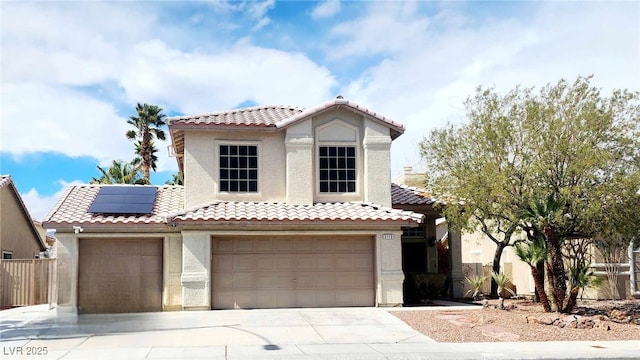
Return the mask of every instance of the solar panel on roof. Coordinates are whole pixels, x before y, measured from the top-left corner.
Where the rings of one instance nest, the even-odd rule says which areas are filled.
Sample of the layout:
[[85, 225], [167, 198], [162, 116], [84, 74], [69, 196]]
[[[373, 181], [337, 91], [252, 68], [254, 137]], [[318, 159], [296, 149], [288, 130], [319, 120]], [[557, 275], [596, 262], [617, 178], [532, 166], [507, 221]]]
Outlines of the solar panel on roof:
[[152, 186], [141, 186], [106, 186], [101, 188], [88, 210], [88, 212], [93, 213], [124, 214], [148, 214], [152, 212], [157, 192], [157, 188]]

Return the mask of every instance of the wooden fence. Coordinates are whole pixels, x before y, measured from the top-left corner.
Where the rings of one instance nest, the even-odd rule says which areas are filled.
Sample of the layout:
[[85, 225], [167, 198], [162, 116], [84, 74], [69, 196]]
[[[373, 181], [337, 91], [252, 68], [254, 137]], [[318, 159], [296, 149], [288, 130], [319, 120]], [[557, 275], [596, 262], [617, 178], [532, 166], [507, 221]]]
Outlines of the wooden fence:
[[19, 306], [26, 306], [42, 304], [49, 304], [50, 306], [55, 302], [56, 286], [56, 259], [12, 259], [10, 260], [0, 260], [0, 303], [1, 309], [9, 308]]
[[[486, 295], [490, 294], [491, 288], [491, 282], [492, 264], [472, 263], [463, 263], [463, 268], [465, 275], [470, 277], [476, 275], [480, 275], [486, 278], [483, 284], [482, 293]], [[502, 264], [502, 268], [501, 271], [505, 273], [513, 280], [513, 264], [509, 262]], [[469, 284], [463, 281], [463, 287], [465, 296], [469, 296], [468, 293], [471, 288]]]

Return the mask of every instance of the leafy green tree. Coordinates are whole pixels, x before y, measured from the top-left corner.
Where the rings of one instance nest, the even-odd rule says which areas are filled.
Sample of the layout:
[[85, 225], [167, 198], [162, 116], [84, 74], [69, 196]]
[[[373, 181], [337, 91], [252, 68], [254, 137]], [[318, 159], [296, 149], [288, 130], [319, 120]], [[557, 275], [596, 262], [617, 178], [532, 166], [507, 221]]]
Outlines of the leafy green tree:
[[135, 141], [135, 152], [138, 157], [138, 161], [143, 173], [143, 178], [146, 184], [150, 184], [150, 170], [156, 170], [157, 162], [157, 156], [154, 154], [157, 150], [154, 145], [154, 139], [165, 140], [165, 132], [161, 127], [166, 125], [165, 118], [167, 117], [162, 112], [162, 108], [154, 105], [144, 104], [138, 103], [136, 107], [137, 116], [130, 116], [127, 123], [133, 126], [136, 130], [129, 130], [126, 134], [127, 139]]
[[[470, 232], [479, 230], [496, 245], [492, 265], [492, 272], [500, 273], [500, 259], [505, 248], [514, 244], [516, 240], [515, 234], [521, 223], [519, 212], [530, 196], [530, 185], [526, 183], [530, 178], [530, 158], [525, 123], [527, 119], [526, 104], [531, 96], [531, 90], [517, 88], [503, 96], [490, 89], [478, 88], [475, 95], [465, 101], [466, 114], [469, 122], [460, 126], [449, 125], [445, 128], [433, 130], [420, 144], [420, 152], [428, 167], [427, 184], [437, 198], [444, 200], [447, 204], [443, 212], [451, 226]], [[491, 297], [497, 297], [497, 284], [492, 278]]]
[[140, 171], [135, 166], [130, 163], [126, 163], [120, 160], [113, 160], [111, 166], [105, 169], [99, 166], [96, 167], [101, 174], [101, 177], [92, 177], [90, 184], [139, 184], [143, 183]]
[[[556, 311], [571, 311], [566, 302], [569, 277], [563, 264], [562, 250], [566, 250], [565, 238], [592, 238], [602, 231], [621, 210], [608, 204], [614, 200], [638, 191], [637, 175], [640, 170], [640, 99], [638, 93], [617, 90], [607, 97], [591, 84], [591, 77], [579, 77], [573, 84], [563, 80], [544, 87], [537, 92], [517, 87], [505, 95], [496, 94], [493, 89], [480, 89], [465, 102], [469, 123], [434, 131], [420, 143], [420, 149], [429, 169], [428, 184], [434, 195], [448, 203], [444, 213], [453, 224], [463, 229], [482, 230], [496, 245], [493, 268], [496, 273], [503, 248], [513, 245], [513, 233], [524, 229], [530, 238], [542, 233], [549, 252], [548, 275], [553, 289], [553, 298]], [[640, 202], [631, 203], [632, 211], [639, 212]], [[612, 211], [608, 221], [602, 214]], [[528, 210], [529, 216], [522, 217], [522, 212]]]

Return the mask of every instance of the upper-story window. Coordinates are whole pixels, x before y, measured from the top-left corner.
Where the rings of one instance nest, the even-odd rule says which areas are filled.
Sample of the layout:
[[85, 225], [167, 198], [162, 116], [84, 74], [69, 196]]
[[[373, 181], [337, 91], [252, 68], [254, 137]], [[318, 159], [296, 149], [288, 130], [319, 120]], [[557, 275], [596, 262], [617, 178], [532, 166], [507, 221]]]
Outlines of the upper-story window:
[[319, 188], [321, 193], [351, 193], [356, 192], [356, 150], [355, 146], [319, 146], [319, 167], [320, 175]]
[[258, 192], [258, 147], [255, 145], [229, 145], [223, 144], [219, 146], [219, 169], [220, 191], [227, 192]]
[[12, 259], [13, 257], [13, 252], [9, 251], [2, 251], [2, 259]]

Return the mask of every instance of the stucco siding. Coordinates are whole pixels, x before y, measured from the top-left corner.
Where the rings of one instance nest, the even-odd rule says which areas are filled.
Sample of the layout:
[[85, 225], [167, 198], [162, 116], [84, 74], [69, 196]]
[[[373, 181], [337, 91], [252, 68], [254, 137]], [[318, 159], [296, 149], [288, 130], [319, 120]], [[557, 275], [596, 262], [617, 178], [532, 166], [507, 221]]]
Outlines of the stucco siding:
[[20, 201], [16, 197], [15, 193], [10, 186], [5, 186], [0, 189], [0, 247], [1, 251], [12, 252], [12, 259], [32, 259], [41, 251], [39, 243], [41, 241], [35, 236], [32, 223], [23, 210]]
[[[264, 132], [260, 133], [246, 132], [189, 132], [185, 133], [184, 173], [185, 197], [185, 207], [187, 208], [218, 200], [229, 201], [266, 201], [281, 202], [285, 200], [285, 176], [286, 172], [284, 132]], [[228, 193], [219, 191], [219, 157], [218, 148], [220, 144], [232, 144], [230, 143], [247, 144], [256, 144], [259, 150], [258, 159], [258, 193]]]

